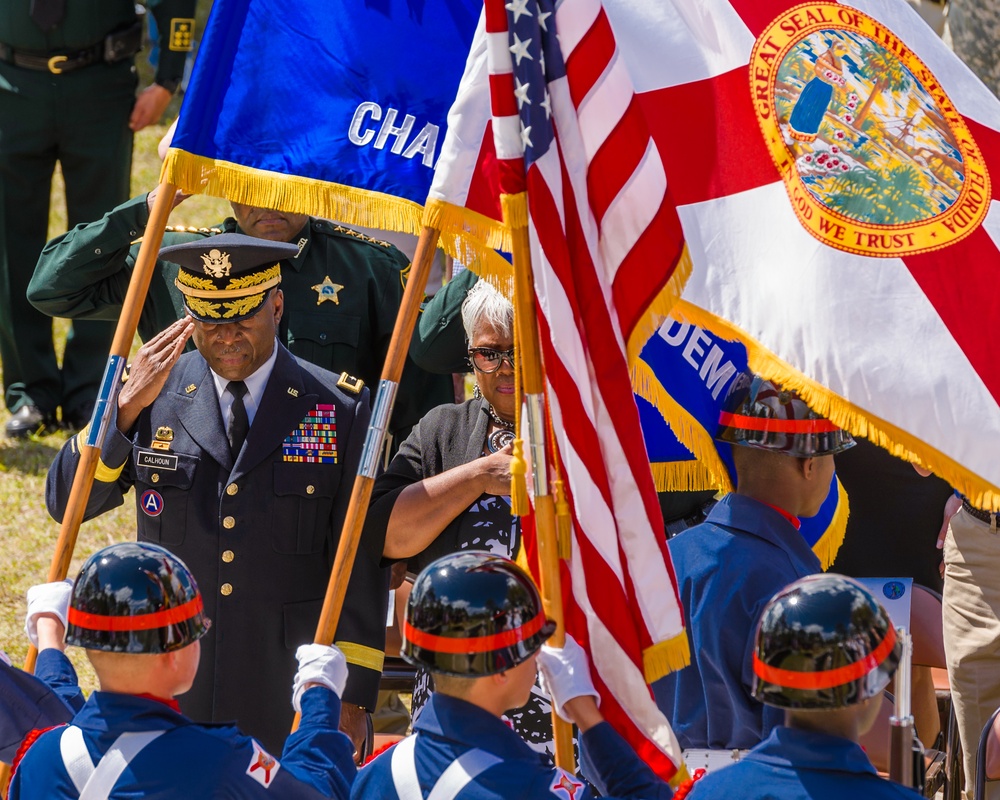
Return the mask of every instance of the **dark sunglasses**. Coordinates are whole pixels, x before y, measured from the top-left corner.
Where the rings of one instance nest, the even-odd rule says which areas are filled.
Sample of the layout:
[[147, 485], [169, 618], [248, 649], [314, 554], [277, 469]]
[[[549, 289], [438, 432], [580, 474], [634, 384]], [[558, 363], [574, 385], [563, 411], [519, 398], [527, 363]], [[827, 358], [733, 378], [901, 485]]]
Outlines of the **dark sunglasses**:
[[515, 349], [503, 350], [504, 351], [483, 347], [469, 348], [469, 357], [472, 364], [478, 371], [488, 374], [497, 371], [505, 360], [510, 363], [512, 370], [514, 367]]

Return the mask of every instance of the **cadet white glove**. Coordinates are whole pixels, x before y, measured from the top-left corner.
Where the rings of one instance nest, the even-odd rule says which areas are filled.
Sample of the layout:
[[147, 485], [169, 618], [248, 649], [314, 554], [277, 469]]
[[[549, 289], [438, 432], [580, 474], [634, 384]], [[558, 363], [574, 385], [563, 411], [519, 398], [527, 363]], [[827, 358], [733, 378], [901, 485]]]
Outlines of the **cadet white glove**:
[[346, 658], [340, 649], [334, 646], [327, 646], [314, 643], [300, 646], [296, 652], [299, 668], [294, 678], [292, 704], [295, 711], [301, 713], [301, 697], [307, 683], [317, 683], [326, 686], [340, 697], [346, 684], [348, 673]]
[[38, 642], [36, 621], [41, 614], [52, 614], [59, 618], [65, 628], [67, 624], [67, 617], [73, 582], [67, 579], [62, 581], [41, 584], [30, 587], [27, 593], [28, 608], [25, 623], [25, 631], [32, 645], [37, 648]]
[[536, 660], [541, 674], [541, 686], [548, 694], [558, 715], [567, 722], [572, 722], [565, 713], [564, 707], [566, 703], [575, 698], [583, 696], [593, 696], [599, 703], [599, 696], [590, 677], [588, 660], [585, 650], [570, 636], [566, 634], [564, 648], [557, 648], [543, 645]]

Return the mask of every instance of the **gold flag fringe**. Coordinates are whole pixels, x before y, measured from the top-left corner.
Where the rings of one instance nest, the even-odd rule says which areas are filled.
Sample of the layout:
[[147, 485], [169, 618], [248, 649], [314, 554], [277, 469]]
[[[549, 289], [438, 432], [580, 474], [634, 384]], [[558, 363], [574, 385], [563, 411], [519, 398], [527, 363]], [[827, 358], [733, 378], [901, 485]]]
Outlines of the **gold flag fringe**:
[[820, 561], [823, 571], [828, 570], [835, 560], [840, 548], [843, 543], [849, 518], [849, 501], [847, 493], [838, 478], [837, 482], [838, 500], [836, 511], [826, 531], [812, 547], [814, 553]]
[[638, 361], [639, 355], [650, 336], [660, 328], [673, 307], [680, 299], [683, 289], [692, 271], [692, 263], [686, 243], [681, 255], [669, 280], [650, 304], [643, 317], [629, 335], [626, 350], [627, 362], [630, 367]]
[[[664, 477], [676, 483], [663, 490], [658, 483], [658, 491], [694, 491], [708, 489], [732, 490], [729, 474], [717, 451], [712, 438], [691, 414], [678, 403], [665, 389], [651, 368], [642, 359], [637, 359], [632, 366], [631, 374], [633, 391], [656, 407], [679, 440], [694, 456], [708, 476], [705, 485], [680, 485], [685, 478], [685, 469], [679, 465], [692, 462], [677, 462], [678, 466], [673, 477], [665, 473]], [[692, 467], [687, 474], [687, 480], [693, 480], [699, 473]]]
[[439, 246], [455, 259], [509, 294], [513, 268], [494, 249], [510, 250], [510, 235], [503, 223], [443, 201], [430, 200], [426, 207], [406, 199], [368, 190], [297, 176], [263, 170], [197, 155], [171, 147], [161, 169], [161, 178], [188, 193], [205, 194], [244, 204], [327, 218], [346, 224], [419, 235], [424, 225], [440, 230]]
[[859, 438], [866, 438], [897, 457], [928, 469], [946, 481], [979, 508], [1000, 512], [1000, 488], [991, 484], [939, 450], [889, 422], [863, 410], [804, 375], [761, 345], [737, 327], [709, 312], [682, 300], [674, 307], [677, 316], [726, 338], [740, 340], [747, 346], [750, 367], [753, 371], [798, 393], [812, 409]]
[[557, 478], [553, 483], [555, 503], [557, 546], [558, 558], [568, 561], [572, 556], [572, 519], [569, 504], [566, 498], [564, 482], [561, 478]]
[[669, 639], [657, 643], [645, 649], [642, 654], [644, 676], [647, 683], [652, 683], [661, 678], [688, 665], [690, 661], [690, 653], [689, 644], [686, 632], [682, 631]]
[[656, 492], [693, 492], [720, 489], [715, 485], [717, 481], [713, 478], [712, 474], [704, 464], [698, 461], [681, 461], [677, 462], [650, 462]]
[[161, 169], [161, 180], [175, 185], [184, 192], [206, 194], [249, 205], [328, 218], [347, 224], [419, 234], [424, 211], [421, 205], [409, 200], [380, 193], [303, 177], [272, 172], [196, 155], [171, 147]]

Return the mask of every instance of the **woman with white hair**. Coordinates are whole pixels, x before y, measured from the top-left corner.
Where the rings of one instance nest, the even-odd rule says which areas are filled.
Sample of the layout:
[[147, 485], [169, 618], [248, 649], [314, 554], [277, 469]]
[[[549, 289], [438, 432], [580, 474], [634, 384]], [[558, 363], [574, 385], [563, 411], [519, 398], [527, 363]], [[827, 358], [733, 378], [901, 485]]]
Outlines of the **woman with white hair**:
[[[485, 280], [478, 280], [462, 304], [462, 317], [469, 345], [468, 355], [477, 382], [474, 398], [464, 403], [436, 407], [418, 422], [374, 487], [365, 530], [365, 542], [387, 561], [407, 560], [407, 571], [415, 574], [437, 558], [463, 549], [485, 551], [511, 558], [516, 557], [520, 535], [519, 520], [510, 514], [510, 467], [516, 405], [514, 380], [513, 311], [511, 303]], [[527, 705], [508, 714], [514, 728], [535, 750], [551, 752], [551, 728], [548, 699], [536, 686]], [[415, 715], [428, 695], [428, 675], [420, 674], [413, 695], [413, 711]]]

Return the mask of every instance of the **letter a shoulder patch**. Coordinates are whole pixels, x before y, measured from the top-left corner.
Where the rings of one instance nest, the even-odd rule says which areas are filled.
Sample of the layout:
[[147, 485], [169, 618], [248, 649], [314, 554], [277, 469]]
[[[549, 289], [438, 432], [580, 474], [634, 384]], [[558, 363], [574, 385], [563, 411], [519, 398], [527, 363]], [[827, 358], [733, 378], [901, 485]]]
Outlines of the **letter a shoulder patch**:
[[256, 740], [250, 739], [253, 746], [253, 753], [245, 773], [266, 788], [272, 783], [281, 767], [280, 762], [264, 750]]

